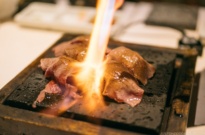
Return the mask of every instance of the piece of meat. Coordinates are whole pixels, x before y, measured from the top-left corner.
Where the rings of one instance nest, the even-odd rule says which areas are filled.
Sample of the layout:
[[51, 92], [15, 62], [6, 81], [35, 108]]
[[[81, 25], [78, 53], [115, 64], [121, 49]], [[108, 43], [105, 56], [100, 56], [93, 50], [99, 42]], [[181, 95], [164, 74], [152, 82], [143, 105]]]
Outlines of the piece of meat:
[[124, 102], [128, 104], [133, 107], [140, 103], [144, 92], [144, 90], [138, 86], [137, 82], [128, 69], [121, 64], [115, 61], [111, 60], [110, 59], [107, 63], [107, 66], [105, 72], [104, 79], [105, 83], [103, 93], [103, 95], [107, 96], [113, 99], [118, 102]]
[[83, 61], [86, 55], [87, 50], [87, 46], [83, 45], [80, 45], [79, 44], [71, 46], [65, 50], [65, 54], [66, 56], [74, 59], [81, 62], [82, 61]]
[[147, 84], [147, 80], [153, 76], [155, 72], [155, 67], [147, 62], [147, 61], [143, 59], [141, 55], [136, 52], [131, 50], [127, 48], [122, 46], [123, 47], [118, 47], [110, 51], [110, 52], [107, 56], [108, 59], [112, 59], [117, 61], [121, 63], [131, 71], [132, 71], [133, 74], [135, 78], [137, 78], [143, 85]]
[[58, 84], [52, 80], [51, 80], [40, 93], [36, 99], [33, 103], [32, 106], [34, 108], [36, 108], [37, 103], [40, 103], [45, 99], [46, 93], [53, 94], [62, 94], [60, 95], [64, 96], [65, 102], [64, 100], [59, 102], [59, 103], [55, 105], [62, 108], [59, 108], [62, 110], [64, 106], [68, 107], [74, 104], [78, 99], [82, 98], [82, 96], [77, 93], [78, 88], [69, 84], [61, 85]]
[[[73, 101], [78, 99], [81, 98], [82, 98], [82, 96], [78, 94], [78, 89], [73, 84], [73, 74], [77, 73], [76, 72], [76, 67], [75, 69], [72, 65], [73, 62], [77, 62], [73, 59], [65, 56], [59, 56], [61, 57], [51, 58], [47, 58], [41, 59], [40, 64], [40, 66], [45, 73], [44, 75], [53, 79], [53, 80], [50, 81], [40, 93], [37, 98], [34, 102], [32, 106], [34, 109], [36, 106], [36, 104], [41, 102], [44, 100], [46, 92], [47, 93], [54, 94], [58, 94], [58, 93], [62, 94], [65, 98], [66, 99], [70, 99], [68, 100], [73, 102]], [[63, 103], [65, 102], [61, 102], [57, 105], [63, 106]]]
[[73, 76], [77, 71], [77, 70], [72, 64], [77, 61], [73, 59], [65, 56], [59, 56], [61, 57], [53, 58], [49, 58], [41, 59], [40, 64], [40, 65], [45, 72], [45, 76], [47, 77], [51, 77], [53, 79], [57, 82], [63, 85], [65, 85], [67, 82], [68, 81], [73, 78]]
[[53, 51], [55, 56], [60, 56], [64, 54], [65, 54], [65, 50], [71, 48], [73, 48], [73, 46], [83, 46], [85, 49], [88, 45], [90, 36], [89, 38], [89, 36], [81, 36], [77, 37], [69, 41], [60, 43], [60, 44], [56, 46], [51, 50]]
[[[88, 44], [89, 46], [89, 38], [91, 37], [87, 36], [79, 36], [81, 37], [74, 38], [74, 39], [70, 41], [64, 42], [54, 47], [52, 50], [53, 51], [55, 56], [60, 56], [65, 55], [78, 61], [83, 61], [86, 55]], [[111, 50], [112, 49], [108, 48], [106, 50], [106, 54], [108, 54]]]
[[55, 94], [60, 94], [62, 92], [60, 86], [57, 84], [52, 80], [47, 84], [46, 83], [45, 89], [42, 90], [35, 101], [34, 102], [32, 106], [34, 108], [36, 108], [36, 104], [42, 102], [44, 100], [46, 93]]
[[59, 58], [55, 57], [57, 58], [44, 58], [40, 60], [40, 66], [43, 71], [45, 71], [59, 60]]
[[[84, 59], [86, 55], [87, 50], [87, 46], [83, 45], [74, 45], [66, 49], [64, 54], [68, 57], [72, 58], [80, 62], [82, 62]], [[107, 48], [105, 54], [106, 52], [105, 56], [106, 55], [112, 50], [109, 48]]]

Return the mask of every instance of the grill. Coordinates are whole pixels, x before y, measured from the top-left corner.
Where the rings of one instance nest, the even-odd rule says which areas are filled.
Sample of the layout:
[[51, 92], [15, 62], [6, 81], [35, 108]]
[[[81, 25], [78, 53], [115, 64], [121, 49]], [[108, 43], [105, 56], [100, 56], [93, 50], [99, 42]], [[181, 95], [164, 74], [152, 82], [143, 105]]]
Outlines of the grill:
[[[147, 86], [140, 85], [145, 91], [142, 101], [139, 105], [133, 108], [125, 104], [121, 104], [117, 103], [112, 100], [105, 97], [106, 107], [105, 109], [97, 108], [96, 110], [88, 112], [84, 106], [86, 103], [79, 102], [64, 113], [59, 116], [54, 117], [53, 115], [43, 113], [42, 110], [52, 107], [58, 101], [62, 99], [61, 95], [47, 94], [45, 100], [41, 103], [37, 104], [37, 109], [32, 108], [32, 104], [41, 90], [43, 89], [49, 80], [44, 77], [43, 72], [38, 66], [40, 59], [46, 57], [53, 57], [53, 55], [50, 48], [27, 67], [3, 88], [0, 92], [0, 130], [2, 134], [82, 134], [159, 134], [176, 133], [185, 134], [187, 123], [193, 83], [194, 79], [194, 71], [197, 53], [194, 49], [188, 50], [171, 49], [131, 44], [113, 41], [110, 41], [109, 46], [111, 49], [121, 45], [125, 46], [140, 53], [145, 59], [156, 67], [156, 72], [153, 78], [149, 80]], [[64, 35], [56, 44], [73, 38], [77, 35]]]

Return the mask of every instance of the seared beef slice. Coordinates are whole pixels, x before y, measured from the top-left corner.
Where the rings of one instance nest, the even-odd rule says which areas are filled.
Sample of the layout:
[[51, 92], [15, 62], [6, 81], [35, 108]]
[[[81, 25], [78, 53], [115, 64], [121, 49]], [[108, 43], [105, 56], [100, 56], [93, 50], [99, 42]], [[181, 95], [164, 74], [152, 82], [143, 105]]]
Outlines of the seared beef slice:
[[112, 59], [117, 61], [121, 63], [131, 71], [135, 78], [137, 78], [143, 85], [147, 84], [147, 80], [153, 76], [155, 71], [155, 67], [154, 66], [150, 64], [142, 58], [142, 56], [136, 52], [124, 47], [119, 47], [117, 48], [116, 48], [111, 51], [110, 52], [107, 57], [109, 58], [107, 59]]
[[112, 60], [107, 62], [107, 66], [105, 72], [104, 78], [105, 84], [103, 92], [103, 95], [107, 96], [117, 101], [118, 102], [124, 102], [128, 104], [133, 107], [138, 104], [139, 104], [142, 98], [144, 91], [144, 90], [139, 87], [137, 82], [128, 69], [121, 64], [116, 61], [112, 61]]

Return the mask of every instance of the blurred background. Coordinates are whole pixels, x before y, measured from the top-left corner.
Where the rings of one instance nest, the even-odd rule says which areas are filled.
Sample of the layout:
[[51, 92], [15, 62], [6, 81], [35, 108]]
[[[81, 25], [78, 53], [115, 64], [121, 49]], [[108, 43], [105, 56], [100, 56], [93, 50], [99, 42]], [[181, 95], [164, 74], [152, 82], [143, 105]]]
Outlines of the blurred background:
[[[205, 1], [203, 0], [126, 0], [124, 1], [139, 2], [163, 2], [174, 3], [178, 3], [190, 5], [203, 6], [205, 6]], [[70, 0], [71, 3], [77, 5], [95, 6], [96, 0]], [[20, 0], [20, 5], [23, 6], [27, 5], [28, 3], [36, 1], [41, 2], [48, 2], [53, 3], [56, 1], [54, 0]]]

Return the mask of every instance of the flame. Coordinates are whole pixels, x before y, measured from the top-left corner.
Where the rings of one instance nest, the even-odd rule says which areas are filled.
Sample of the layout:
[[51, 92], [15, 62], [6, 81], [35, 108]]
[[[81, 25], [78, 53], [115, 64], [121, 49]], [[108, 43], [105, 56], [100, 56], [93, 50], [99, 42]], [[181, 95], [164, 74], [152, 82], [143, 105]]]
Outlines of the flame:
[[116, 10], [121, 7], [124, 1], [125, 0], [116, 0], [115, 7]]
[[109, 38], [111, 26], [114, 15], [115, 10], [121, 6], [123, 2], [123, 0], [98, 0], [97, 7], [97, 14], [95, 18], [95, 21], [88, 48], [87, 54], [84, 61], [80, 63], [75, 63], [75, 67], [76, 65], [80, 70], [78, 74], [74, 76], [76, 84], [79, 88], [83, 91], [84, 99], [85, 100], [87, 105], [86, 107], [91, 110], [96, 108], [96, 106], [103, 106], [104, 104], [101, 92], [102, 94], [103, 77], [105, 69], [105, 64], [104, 57], [106, 50]]

